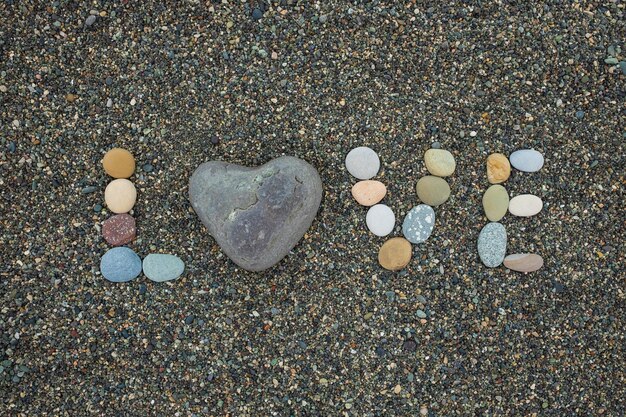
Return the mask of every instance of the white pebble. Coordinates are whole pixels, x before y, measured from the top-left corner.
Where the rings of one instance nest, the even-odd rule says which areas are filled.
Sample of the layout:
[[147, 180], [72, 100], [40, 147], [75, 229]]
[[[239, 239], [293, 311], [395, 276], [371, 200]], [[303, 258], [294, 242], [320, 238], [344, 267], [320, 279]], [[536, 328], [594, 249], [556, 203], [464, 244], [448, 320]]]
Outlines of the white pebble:
[[377, 174], [380, 167], [380, 161], [378, 156], [375, 151], [368, 147], [358, 147], [351, 150], [346, 157], [345, 162], [346, 167], [349, 173], [358, 179], [365, 180], [372, 178]]
[[369, 230], [374, 234], [378, 236], [385, 236], [391, 233], [395, 225], [395, 216], [392, 210], [386, 205], [382, 204], [378, 204], [371, 207], [368, 211], [366, 217], [366, 224]]

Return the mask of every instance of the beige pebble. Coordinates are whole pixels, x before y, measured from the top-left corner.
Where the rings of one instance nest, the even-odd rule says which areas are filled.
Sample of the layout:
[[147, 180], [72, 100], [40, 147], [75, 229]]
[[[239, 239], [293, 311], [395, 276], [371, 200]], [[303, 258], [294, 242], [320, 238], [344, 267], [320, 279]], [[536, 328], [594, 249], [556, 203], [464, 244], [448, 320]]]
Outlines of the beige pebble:
[[105, 203], [109, 210], [114, 213], [127, 213], [132, 209], [136, 201], [137, 194], [135, 187], [132, 182], [126, 179], [117, 179], [110, 182], [105, 189]]
[[364, 206], [371, 206], [376, 204], [382, 200], [386, 194], [387, 190], [385, 185], [382, 182], [374, 180], [366, 180], [355, 183], [351, 190], [353, 196], [358, 203]]
[[540, 269], [543, 265], [543, 259], [540, 255], [534, 254], [525, 253], [523, 254], [514, 254], [506, 256], [504, 260], [504, 265], [509, 269], [520, 272], [532, 272]]
[[450, 197], [450, 188], [448, 184], [444, 179], [434, 176], [426, 176], [417, 181], [416, 190], [419, 199], [424, 203], [431, 206], [437, 206], [443, 204]]
[[525, 194], [514, 197], [510, 200], [508, 209], [510, 213], [516, 216], [525, 217], [529, 217], [537, 214], [541, 211], [543, 207], [543, 203], [541, 199], [535, 195], [529, 194]]
[[507, 157], [500, 153], [492, 153], [487, 159], [487, 173], [488, 181], [493, 184], [496, 184], [504, 182], [509, 178], [511, 171], [511, 166], [509, 161]]
[[449, 176], [453, 174], [455, 170], [456, 164], [454, 157], [449, 151], [440, 149], [430, 149], [425, 153], [424, 158], [426, 167], [431, 174], [436, 176], [443, 177]]
[[485, 213], [488, 219], [493, 222], [496, 222], [502, 219], [508, 210], [509, 202], [509, 197], [507, 191], [502, 185], [494, 184], [487, 189], [483, 196], [482, 202]]
[[378, 259], [381, 266], [387, 270], [396, 271], [400, 270], [406, 267], [411, 260], [412, 252], [412, 247], [409, 241], [401, 237], [396, 237], [390, 239], [383, 244], [379, 250]]

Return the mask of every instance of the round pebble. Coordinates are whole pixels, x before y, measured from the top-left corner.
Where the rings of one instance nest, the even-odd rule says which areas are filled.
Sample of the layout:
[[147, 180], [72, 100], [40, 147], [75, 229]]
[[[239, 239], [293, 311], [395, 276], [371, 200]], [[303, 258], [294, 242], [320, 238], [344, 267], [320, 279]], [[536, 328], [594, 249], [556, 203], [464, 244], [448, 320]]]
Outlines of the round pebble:
[[510, 156], [510, 162], [512, 166], [521, 171], [528, 172], [534, 172], [539, 171], [542, 167], [544, 163], [544, 159], [543, 155], [539, 152], [535, 150], [531, 149], [526, 149], [513, 152]]
[[364, 206], [371, 206], [381, 201], [385, 196], [387, 191], [386, 187], [382, 182], [373, 180], [366, 180], [355, 183], [351, 190], [353, 196], [358, 203]]
[[455, 170], [456, 164], [454, 157], [449, 151], [440, 149], [430, 149], [425, 153], [424, 158], [426, 167], [431, 174], [436, 176], [443, 177], [449, 176], [453, 174]]
[[435, 220], [435, 211], [428, 205], [422, 204], [415, 207], [408, 212], [403, 222], [402, 231], [405, 238], [412, 243], [421, 243], [427, 240], [430, 236], [434, 228]]
[[477, 246], [479, 256], [484, 265], [491, 268], [499, 266], [503, 261], [506, 253], [507, 239], [506, 229], [502, 224], [495, 222], [491, 222], [484, 226], [479, 235]]
[[143, 272], [151, 281], [160, 282], [170, 281], [179, 277], [184, 271], [184, 262], [177, 256], [169, 254], [150, 254], [144, 258], [143, 265]]
[[135, 160], [132, 154], [127, 150], [120, 148], [113, 148], [105, 154], [102, 163], [105, 171], [113, 178], [129, 178], [135, 172]]
[[509, 194], [503, 186], [497, 184], [489, 187], [483, 196], [482, 202], [485, 213], [487, 217], [490, 221], [496, 222], [502, 219], [508, 210], [509, 204]]
[[492, 184], [498, 184], [504, 182], [509, 178], [511, 171], [511, 166], [509, 161], [507, 157], [500, 153], [492, 153], [487, 159], [487, 173], [488, 181]]
[[136, 236], [136, 230], [135, 219], [131, 216], [125, 213], [115, 215], [106, 220], [102, 224], [102, 234], [104, 239], [112, 246], [118, 246], [126, 244], [132, 241]]
[[392, 210], [386, 205], [382, 204], [378, 204], [371, 207], [368, 211], [366, 217], [366, 224], [369, 230], [374, 234], [378, 236], [385, 236], [392, 232], [395, 225], [395, 216]]
[[543, 207], [543, 203], [540, 197], [530, 194], [522, 194], [524, 195], [519, 195], [511, 199], [508, 206], [508, 209], [510, 213], [516, 216], [524, 217], [528, 217], [533, 216], [537, 214], [541, 211]]
[[126, 282], [135, 278], [141, 273], [142, 267], [142, 263], [140, 258], [134, 251], [127, 247], [116, 247], [107, 251], [101, 259], [100, 266], [100, 270], [104, 278], [112, 282]]
[[533, 272], [540, 269], [544, 263], [543, 258], [539, 255], [535, 254], [523, 253], [521, 254], [515, 254], [509, 255], [504, 258], [504, 265], [509, 269], [520, 272]]
[[450, 188], [448, 184], [444, 179], [434, 176], [426, 176], [417, 181], [416, 190], [418, 197], [422, 202], [431, 206], [437, 206], [442, 204], [447, 201], [450, 195]]
[[390, 239], [383, 244], [379, 250], [378, 259], [381, 266], [386, 269], [392, 271], [397, 271], [406, 267], [411, 260], [412, 252], [412, 247], [408, 240], [401, 237], [396, 237]]
[[115, 213], [127, 213], [132, 209], [136, 201], [137, 196], [135, 187], [132, 182], [126, 179], [116, 179], [108, 184], [105, 190], [105, 202], [109, 210]]
[[347, 155], [345, 161], [346, 168], [350, 174], [359, 179], [364, 180], [370, 179], [378, 173], [380, 166], [380, 161], [378, 156], [375, 151], [368, 147], [358, 147], [351, 150]]

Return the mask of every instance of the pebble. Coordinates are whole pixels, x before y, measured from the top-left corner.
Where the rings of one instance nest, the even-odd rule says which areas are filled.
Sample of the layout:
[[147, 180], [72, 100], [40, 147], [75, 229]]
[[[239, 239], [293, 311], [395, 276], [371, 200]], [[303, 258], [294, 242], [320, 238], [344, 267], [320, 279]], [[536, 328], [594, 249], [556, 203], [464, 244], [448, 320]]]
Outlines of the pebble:
[[386, 241], [380, 248], [378, 256], [378, 260], [381, 266], [386, 269], [392, 271], [397, 271], [406, 267], [410, 261], [412, 254], [412, 247], [408, 240], [401, 237], [395, 237]]
[[500, 153], [492, 153], [487, 159], [487, 173], [488, 181], [492, 184], [498, 184], [504, 182], [509, 178], [511, 171], [511, 166], [507, 157]]
[[532, 272], [540, 269], [543, 265], [543, 259], [540, 255], [534, 254], [524, 253], [519, 254], [513, 254], [509, 255], [504, 258], [504, 265], [509, 269], [520, 272]]
[[391, 208], [383, 204], [376, 204], [369, 209], [366, 215], [366, 224], [369, 230], [374, 234], [378, 236], [385, 236], [392, 232], [395, 225], [395, 216]]
[[479, 235], [477, 246], [479, 256], [484, 265], [491, 268], [499, 266], [503, 262], [506, 252], [507, 238], [506, 229], [502, 224], [495, 222], [491, 222], [484, 226]]
[[7, 144], [7, 148], [10, 153], [15, 153], [16, 149], [16, 145], [15, 142], [11, 141]]
[[126, 179], [117, 179], [110, 182], [105, 189], [105, 202], [109, 210], [115, 213], [127, 213], [132, 209], [136, 201], [137, 194], [134, 184]]
[[160, 282], [170, 281], [179, 277], [184, 271], [184, 262], [177, 256], [169, 254], [148, 254], [143, 261], [143, 272], [151, 281]]
[[98, 190], [98, 187], [96, 186], [86, 186], [88, 187], [84, 187], [81, 191], [83, 194], [87, 194], [92, 193]]
[[450, 195], [450, 188], [448, 184], [444, 179], [434, 176], [426, 176], [417, 181], [416, 190], [418, 197], [422, 202], [431, 206], [437, 206], [442, 204], [447, 201]]
[[113, 148], [106, 153], [102, 162], [104, 169], [112, 178], [128, 178], [135, 172], [135, 160], [132, 154], [127, 150], [119, 148]]
[[117, 214], [104, 221], [102, 224], [102, 234], [107, 243], [113, 246], [118, 246], [126, 244], [132, 241], [136, 236], [136, 228], [135, 219], [128, 214]]
[[521, 171], [528, 172], [535, 172], [541, 169], [544, 163], [544, 159], [543, 155], [539, 152], [535, 150], [531, 149], [526, 149], [513, 152], [510, 156], [510, 162], [512, 166]]
[[144, 172], [149, 173], [153, 171], [153, 166], [150, 164], [144, 164], [142, 168]]
[[424, 310], [418, 309], [416, 313], [419, 318], [423, 319], [427, 318], [427, 314], [423, 311]]
[[259, 8], [254, 8], [252, 14], [252, 18], [255, 20], [259, 20], [263, 17], [263, 13], [261, 9]]
[[135, 278], [141, 273], [142, 267], [142, 263], [140, 258], [134, 251], [127, 247], [116, 247], [107, 251], [101, 259], [100, 266], [100, 270], [104, 278], [112, 282], [126, 282]]
[[91, 26], [95, 23], [96, 19], [96, 16], [94, 15], [90, 15], [90, 16], [86, 18], [85, 23], [86, 26]]
[[620, 61], [619, 66], [620, 64], [620, 70], [622, 71], [623, 75], [626, 75], [626, 61]]
[[437, 141], [436, 141], [432, 143], [431, 146], [432, 149], [440, 149], [441, 147], [441, 143]]
[[540, 197], [530, 194], [523, 194], [512, 198], [509, 203], [508, 208], [510, 213], [516, 216], [524, 217], [528, 217], [533, 216], [537, 214], [541, 211], [543, 207], [543, 203]]
[[371, 206], [381, 201], [386, 194], [387, 190], [386, 186], [382, 182], [373, 180], [366, 180], [355, 183], [351, 190], [352, 195], [358, 203], [364, 206]]
[[358, 147], [351, 150], [346, 156], [345, 163], [346, 168], [350, 174], [359, 179], [363, 180], [367, 180], [373, 177], [378, 173], [380, 166], [380, 161], [378, 156], [374, 150], [368, 147]]
[[424, 158], [426, 167], [431, 174], [436, 176], [443, 177], [449, 176], [453, 174], [455, 170], [456, 164], [454, 157], [449, 151], [440, 149], [430, 149], [425, 153]]
[[94, 212], [98, 213], [102, 211], [103, 206], [99, 204], [95, 204], [93, 208]]
[[507, 190], [502, 186], [497, 184], [489, 187], [483, 196], [482, 202], [485, 214], [490, 221], [496, 222], [502, 219], [508, 210], [509, 204], [509, 196]]
[[429, 205], [421, 204], [410, 210], [405, 217], [402, 227], [402, 231], [405, 238], [410, 242], [415, 244], [424, 242], [429, 238], [434, 228], [435, 220], [435, 212]]

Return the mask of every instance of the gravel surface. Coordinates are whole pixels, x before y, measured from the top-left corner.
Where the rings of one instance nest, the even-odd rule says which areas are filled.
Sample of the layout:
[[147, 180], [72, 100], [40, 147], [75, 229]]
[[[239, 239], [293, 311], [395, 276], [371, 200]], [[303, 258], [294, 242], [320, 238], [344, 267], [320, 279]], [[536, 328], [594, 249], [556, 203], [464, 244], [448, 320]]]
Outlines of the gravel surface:
[[[623, 237], [626, 49], [625, 6], [621, 1], [554, 1], [544, 5], [520, 1], [386, 2], [281, 2], [152, 1], [8, 1], [0, 2], [0, 416], [253, 416], [406, 416], [410, 415], [621, 416], [626, 408]], [[226, 259], [192, 210], [187, 197], [189, 176], [200, 163], [213, 159], [254, 166], [281, 155], [295, 155], [318, 167], [324, 186], [324, 199], [314, 225], [286, 259], [264, 274], [247, 273]], [[422, 157], [432, 143], [453, 153], [457, 163], [450, 199], [437, 209], [437, 224], [428, 242], [415, 246], [413, 260], [398, 274], [381, 269], [376, 260], [384, 239], [370, 234], [365, 225], [366, 207], [358, 206], [349, 193], [355, 180], [344, 168], [345, 155], [355, 146], [370, 146], [381, 156], [381, 170], [375, 178], [389, 187], [384, 201], [399, 219], [392, 236], [401, 236], [400, 221], [416, 203], [415, 182], [427, 173]], [[137, 239], [131, 246], [141, 257], [154, 252], [177, 254], [186, 264], [185, 275], [170, 283], [153, 283], [143, 276], [124, 284], [109, 283], [98, 273], [99, 260], [109, 247], [97, 229], [110, 215], [102, 199], [108, 180], [99, 160], [113, 146], [128, 148], [136, 157]], [[545, 258], [543, 270], [527, 275], [482, 266], [475, 249], [479, 231], [486, 223], [480, 199], [488, 187], [485, 160], [491, 152], [509, 153], [531, 147], [545, 155], [545, 166], [537, 173], [514, 172], [504, 185], [512, 196], [530, 192], [544, 199], [544, 211], [532, 218], [504, 217], [510, 253], [537, 252]]]

